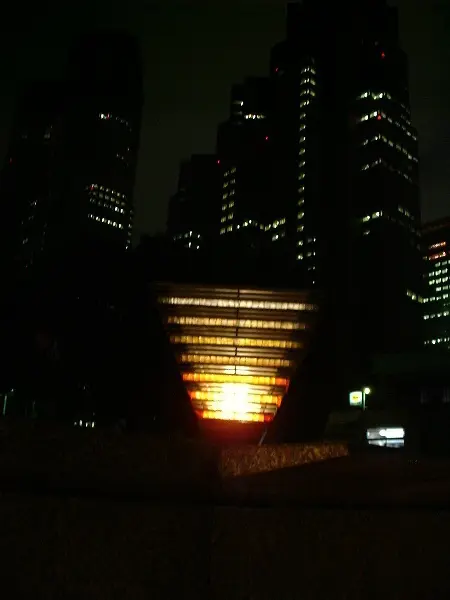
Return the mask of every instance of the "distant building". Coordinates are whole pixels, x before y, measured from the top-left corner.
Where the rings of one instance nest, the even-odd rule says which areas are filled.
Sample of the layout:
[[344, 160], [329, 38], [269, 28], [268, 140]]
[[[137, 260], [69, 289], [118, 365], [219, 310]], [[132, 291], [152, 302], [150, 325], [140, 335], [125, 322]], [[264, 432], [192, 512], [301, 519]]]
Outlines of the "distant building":
[[[261, 280], [278, 272], [286, 288], [319, 289], [327, 305], [328, 338], [335, 350], [337, 373], [348, 372], [350, 389], [369, 378], [374, 356], [418, 351], [421, 346], [421, 313], [422, 263], [420, 237], [421, 227], [417, 133], [412, 123], [409, 98], [408, 60], [399, 43], [397, 9], [388, 7], [386, 1], [337, 3], [330, 0], [306, 0], [288, 5], [286, 39], [271, 50], [269, 77], [250, 78], [232, 88], [230, 116], [218, 129], [217, 152], [221, 174], [221, 187], [218, 253], [229, 258], [222, 272], [233, 272], [243, 263], [250, 277], [259, 268]], [[348, 395], [342, 390], [342, 403]]]
[[133, 215], [133, 196], [142, 108], [142, 77], [139, 50], [134, 39], [125, 34], [105, 32], [84, 36], [71, 49], [67, 75], [62, 83], [41, 83], [30, 86], [18, 101], [10, 145], [0, 181], [0, 199], [3, 215], [3, 255], [14, 272], [32, 266], [44, 256], [52, 261], [67, 253], [73, 254], [86, 250], [88, 254], [102, 244], [127, 248], [131, 242]]
[[218, 236], [219, 206], [219, 167], [216, 155], [193, 155], [188, 161], [184, 161], [180, 167], [177, 193], [170, 199], [168, 215], [167, 230], [169, 237], [174, 241], [176, 245], [193, 251], [202, 250], [210, 250]]
[[450, 349], [450, 308], [449, 289], [450, 281], [449, 277], [450, 261], [450, 217], [424, 224], [422, 231], [422, 237], [425, 271], [424, 300], [423, 308], [424, 328], [424, 343], [427, 348], [440, 349]]

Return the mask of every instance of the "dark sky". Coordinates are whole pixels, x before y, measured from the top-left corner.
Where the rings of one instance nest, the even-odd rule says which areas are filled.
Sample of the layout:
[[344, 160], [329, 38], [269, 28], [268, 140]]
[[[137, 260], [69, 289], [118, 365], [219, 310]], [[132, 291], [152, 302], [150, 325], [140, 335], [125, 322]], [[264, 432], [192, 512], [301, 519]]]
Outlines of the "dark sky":
[[[148, 2], [141, 0], [113, 0], [50, 2], [42, 1], [31, 12], [20, 3], [2, 13], [0, 29], [1, 68], [0, 117], [0, 156], [4, 155], [8, 138], [15, 91], [19, 82], [34, 78], [51, 76], [60, 72], [69, 39], [78, 32], [98, 25], [126, 27], [140, 39], [144, 61], [145, 102], [136, 191], [136, 240], [143, 231], [151, 233], [164, 230], [168, 198], [176, 188], [179, 161], [193, 153], [214, 152], [216, 125], [227, 116], [230, 85], [249, 75], [267, 74], [270, 47], [284, 36], [285, 0], [241, 0], [182, 3], [171, 0]], [[410, 58], [410, 75], [413, 121], [419, 132], [423, 220], [429, 220], [450, 214], [450, 1], [443, 0], [391, 0], [400, 7], [401, 41]]]

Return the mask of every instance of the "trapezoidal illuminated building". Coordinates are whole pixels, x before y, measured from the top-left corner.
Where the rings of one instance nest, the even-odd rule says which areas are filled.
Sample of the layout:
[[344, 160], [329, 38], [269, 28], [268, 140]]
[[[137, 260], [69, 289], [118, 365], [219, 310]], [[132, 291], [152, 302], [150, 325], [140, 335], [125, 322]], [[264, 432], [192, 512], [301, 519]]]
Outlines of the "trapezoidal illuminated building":
[[306, 292], [255, 289], [158, 283], [156, 287], [159, 307], [195, 412], [201, 420], [216, 421], [235, 421], [245, 423], [271, 423], [288, 388], [292, 372], [301, 359], [307, 345], [308, 333], [316, 306], [310, 303]]

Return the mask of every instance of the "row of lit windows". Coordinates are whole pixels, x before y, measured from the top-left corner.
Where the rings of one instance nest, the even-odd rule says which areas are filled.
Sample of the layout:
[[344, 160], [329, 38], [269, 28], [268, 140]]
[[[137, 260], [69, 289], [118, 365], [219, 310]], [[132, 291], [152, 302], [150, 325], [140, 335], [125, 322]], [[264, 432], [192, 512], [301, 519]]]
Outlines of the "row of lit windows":
[[274, 367], [276, 368], [291, 367], [295, 364], [293, 361], [288, 359], [274, 358], [266, 358], [239, 356], [221, 356], [197, 354], [181, 354], [179, 358], [182, 363], [199, 364], [229, 365], [234, 366]]
[[445, 338], [441, 338], [429, 340], [424, 342], [426, 346], [431, 344], [433, 345], [443, 343], [448, 343], [450, 340], [449, 336]]
[[310, 100], [305, 100], [300, 103], [300, 108], [304, 108], [304, 107], [309, 105], [310, 104]]
[[414, 301], [416, 301], [420, 303], [423, 303], [424, 299], [419, 295], [415, 293], [410, 290], [406, 290], [406, 295], [412, 299]]
[[236, 172], [236, 167], [231, 167], [230, 170], [224, 172], [224, 178], [228, 177], [231, 173], [232, 174]]
[[388, 99], [392, 100], [392, 96], [389, 93], [385, 92], [381, 92], [377, 93], [368, 91], [366, 91], [359, 96], [358, 99], [362, 99], [370, 97], [375, 100], [384, 98], [385, 97]]
[[396, 173], [400, 175], [410, 182], [412, 183], [412, 178], [406, 173], [394, 167], [381, 158], [378, 158], [373, 162], [369, 164], [364, 165], [360, 170], [364, 171], [368, 169], [381, 164], [382, 165], [387, 168], [391, 171]]
[[208, 317], [171, 316], [167, 317], [167, 323], [172, 324], [185, 325], [189, 325], [230, 327], [237, 328], [273, 329], [292, 330], [306, 329], [306, 325], [293, 321], [270, 321], [250, 319], [232, 319]]
[[221, 223], [223, 223], [227, 221], [228, 220], [232, 220], [234, 215], [233, 213], [229, 213], [228, 215], [222, 217], [221, 219]]
[[202, 373], [182, 373], [183, 380], [189, 382], [200, 382], [223, 383], [233, 383], [255, 385], [280, 386], [288, 387], [289, 381], [287, 378], [264, 376], [228, 374]]
[[273, 420], [273, 415], [262, 414], [244, 413], [229, 412], [205, 410], [197, 410], [196, 413], [200, 419], [211, 420], [224, 420], [228, 421], [251, 422], [269, 422]]
[[441, 313], [430, 314], [428, 315], [424, 315], [424, 320], [428, 320], [429, 319], [446, 317], [450, 315], [450, 313], [449, 311], [445, 311]]
[[[228, 394], [219, 392], [198, 390], [191, 390], [189, 394], [192, 400], [207, 401], [217, 403], [214, 407], [210, 407], [217, 410], [223, 410], [223, 403], [227, 401], [229, 398]], [[248, 405], [256, 411], [258, 410], [258, 406], [250, 406], [253, 405], [259, 405], [263, 404], [274, 405], [278, 407], [281, 405], [282, 397], [283, 396], [266, 394], [252, 394], [248, 396], [248, 401], [246, 400], [245, 404]]]
[[310, 66], [309, 66], [302, 68], [301, 73], [302, 74], [306, 73], [310, 73], [314, 75], [316, 74], [316, 72], [314, 68]]
[[[393, 97], [387, 92], [378, 92], [366, 91], [359, 96], [358, 99], [362, 99], [370, 97], [375, 100], [377, 99], [381, 99], [385, 97], [390, 100], [393, 100]], [[405, 111], [409, 113], [409, 109], [404, 103], [400, 102], [398, 102], [398, 103]]]
[[123, 229], [123, 225], [114, 221], [91, 214], [87, 214], [89, 218], [98, 222], [104, 223], [120, 229]]
[[[316, 238], [308, 238], [306, 241], [306, 243], [312, 243], [316, 242]], [[303, 246], [305, 242], [303, 240], [299, 240], [297, 243], [298, 246]]]
[[429, 246], [429, 249], [434, 249], [444, 247], [447, 245], [447, 242], [443, 241], [443, 242], [436, 243], [432, 245]]
[[96, 190], [92, 190], [91, 192], [90, 190], [89, 196], [91, 197], [91, 201], [92, 201], [92, 197], [97, 198], [104, 199], [119, 206], [126, 206], [126, 204], [123, 200], [119, 200], [116, 198], [105, 193], [101, 192], [97, 192]]
[[114, 120], [121, 123], [127, 125], [125, 126], [130, 127], [128, 121], [122, 118], [115, 116], [114, 116], [110, 113], [100, 113], [99, 116], [101, 120]]
[[399, 143], [395, 143], [387, 138], [386, 136], [382, 135], [376, 135], [371, 138], [365, 139], [362, 144], [364, 146], [372, 142], [378, 141], [382, 141], [387, 144], [391, 147], [401, 152], [410, 160], [417, 163], [418, 162], [418, 158], [410, 154], [408, 150]]
[[438, 296], [437, 296], [426, 298], [424, 300], [425, 303], [430, 302], [440, 301], [444, 299], [448, 299], [449, 297], [449, 293]]
[[[443, 252], [437, 253], [433, 255], [432, 255], [427, 259], [430, 260], [436, 260], [439, 258], [445, 257], [447, 255], [445, 251]], [[437, 263], [436, 266], [439, 266], [437, 265], [441, 263]], [[444, 264], [443, 262], [442, 264]]]
[[218, 336], [206, 336], [184, 335], [172, 335], [170, 339], [172, 343], [184, 344], [213, 345], [225, 345], [267, 348], [297, 349], [303, 347], [300, 342], [289, 340], [279, 340], [244, 338], [234, 338]]
[[222, 211], [224, 211], [228, 209], [228, 208], [232, 208], [234, 205], [234, 201], [232, 201], [227, 204], [223, 204], [222, 207]]
[[192, 231], [189, 231], [189, 232], [178, 234], [174, 236], [174, 240], [185, 238], [190, 238], [195, 237], [193, 238], [201, 239], [201, 235], [196, 233]]
[[285, 231], [281, 231], [278, 233], [273, 235], [272, 237], [272, 241], [276, 241], [280, 239], [285, 237], [286, 233]]
[[446, 277], [435, 279], [433, 279], [428, 282], [430, 286], [434, 285], [434, 284], [438, 285], [438, 284], [447, 282], [449, 278], [447, 275]]
[[304, 260], [305, 256], [308, 258], [314, 256], [316, 256], [316, 252], [309, 252], [305, 254], [301, 254], [297, 255], [297, 260]]
[[111, 206], [109, 203], [105, 202], [97, 201], [93, 198], [90, 198], [90, 202], [95, 204], [99, 206], [107, 208], [116, 212], [119, 212], [123, 214], [126, 212], [123, 208], [119, 208], [118, 206]]
[[307, 311], [316, 311], [315, 305], [295, 302], [278, 302], [251, 300], [237, 300], [231, 299], [209, 298], [183, 297], [174, 297], [160, 297], [159, 302], [163, 304], [200, 306], [215, 307], [249, 309], [274, 310]]
[[448, 268], [444, 268], [446, 269], [441, 269], [434, 271], [432, 271], [425, 276], [429, 277], [435, 277], [448, 272]]
[[300, 93], [300, 96], [309, 95], [314, 97], [316, 95], [314, 90], [308, 88], [304, 90], [303, 89]]
[[[86, 189], [94, 190], [98, 190], [102, 192], [107, 192], [105, 193], [111, 194], [116, 197], [126, 199], [125, 193], [124, 195], [120, 193], [115, 190], [96, 184], [92, 184]], [[107, 195], [105, 197], [108, 199]]]
[[267, 117], [263, 114], [247, 114], [244, 116], [246, 120], [247, 119], [256, 120], [254, 119], [261, 120], [259, 119], [264, 119]]
[[377, 118], [378, 121], [384, 118], [390, 123], [400, 128], [410, 137], [415, 140], [418, 138], [404, 125], [398, 121], [394, 120], [385, 113], [381, 111], [374, 111], [363, 116], [358, 120], [361, 122], [366, 121], [372, 118]]
[[223, 184], [223, 188], [225, 188], [229, 186], [229, 185], [233, 185], [237, 182], [236, 181], [234, 178], [229, 181], [225, 181]]
[[303, 78], [300, 83], [300, 85], [304, 85], [309, 83], [312, 85], [316, 85], [316, 81], [315, 79], [311, 77], [306, 77], [308, 78]]
[[281, 218], [281, 219], [274, 221], [273, 223], [266, 226], [265, 227], [265, 231], [267, 231], [271, 229], [272, 228], [276, 229], [278, 227], [285, 224], [286, 223], [286, 219], [285, 218]]
[[382, 211], [376, 211], [378, 212], [374, 212], [372, 215], [368, 215], [362, 218], [361, 221], [364, 222], [368, 222], [369, 220], [381, 217], [383, 213]]

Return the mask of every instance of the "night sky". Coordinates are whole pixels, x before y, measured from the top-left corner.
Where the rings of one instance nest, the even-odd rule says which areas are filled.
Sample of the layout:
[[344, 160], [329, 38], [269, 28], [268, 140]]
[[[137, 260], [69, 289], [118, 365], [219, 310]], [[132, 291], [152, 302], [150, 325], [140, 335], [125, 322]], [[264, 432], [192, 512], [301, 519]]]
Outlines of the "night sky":
[[[285, 0], [280, 0], [178, 3], [174, 0], [164, 0], [158, 3], [139, 0], [92, 0], [91, 6], [86, 2], [48, 2], [44, 0], [30, 11], [20, 3], [2, 13], [0, 37], [2, 80], [0, 100], [0, 157], [5, 156], [15, 92], [21, 81], [60, 74], [69, 40], [73, 35], [95, 26], [125, 27], [140, 39], [144, 61], [145, 104], [135, 199], [136, 207], [135, 241], [144, 233], [164, 231], [168, 198], [176, 189], [179, 161], [193, 153], [214, 152], [217, 124], [227, 117], [230, 86], [248, 75], [265, 75], [268, 71], [269, 52], [272, 45], [284, 37], [285, 17]], [[419, 132], [423, 221], [450, 215], [450, 2], [446, 0], [396, 0], [400, 9], [401, 39], [410, 61], [410, 81], [413, 121]]]

